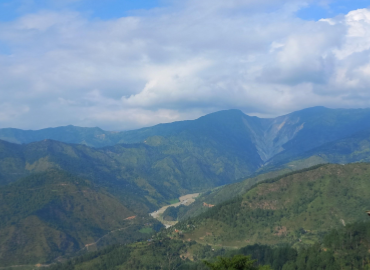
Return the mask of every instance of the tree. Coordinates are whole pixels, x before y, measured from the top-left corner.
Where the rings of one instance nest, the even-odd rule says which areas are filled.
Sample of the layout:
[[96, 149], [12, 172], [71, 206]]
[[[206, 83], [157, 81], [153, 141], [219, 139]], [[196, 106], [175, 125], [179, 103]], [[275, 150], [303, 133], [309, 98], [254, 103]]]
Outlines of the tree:
[[212, 270], [268, 270], [272, 269], [268, 266], [262, 266], [256, 267], [255, 264], [256, 260], [252, 260], [250, 256], [238, 255], [233, 256], [235, 257], [230, 258], [218, 257], [216, 261], [212, 263], [207, 261], [204, 261], [205, 265], [209, 267]]

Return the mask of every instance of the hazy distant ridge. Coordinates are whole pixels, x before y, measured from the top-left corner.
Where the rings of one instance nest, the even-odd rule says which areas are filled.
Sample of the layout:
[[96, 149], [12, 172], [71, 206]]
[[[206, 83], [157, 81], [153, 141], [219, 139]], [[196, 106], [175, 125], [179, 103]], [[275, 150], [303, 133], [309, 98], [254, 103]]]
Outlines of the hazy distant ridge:
[[229, 110], [216, 112], [191, 121], [183, 121], [166, 124], [161, 124], [151, 127], [131, 131], [119, 132], [105, 131], [99, 128], [86, 128], [71, 126], [44, 129], [34, 131], [9, 128], [0, 129], [0, 139], [15, 143], [27, 143], [49, 139], [55, 140], [67, 143], [83, 144], [93, 147], [101, 147], [110, 146], [121, 143], [143, 143], [149, 138], [156, 136], [165, 138], [177, 144], [187, 141], [198, 143], [210, 141], [215, 144], [220, 144], [236, 155], [247, 156], [253, 166], [259, 167], [274, 157], [281, 159], [295, 156], [324, 144], [345, 138], [370, 127], [370, 109], [330, 109], [323, 107], [313, 107], [274, 118], [268, 119], [248, 116], [238, 110]]

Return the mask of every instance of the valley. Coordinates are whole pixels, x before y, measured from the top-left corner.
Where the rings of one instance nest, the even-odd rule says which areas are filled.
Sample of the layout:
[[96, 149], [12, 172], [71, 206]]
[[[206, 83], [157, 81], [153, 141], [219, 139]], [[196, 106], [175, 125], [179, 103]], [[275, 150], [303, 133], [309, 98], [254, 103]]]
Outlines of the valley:
[[[220, 111], [191, 121], [174, 122], [126, 132], [107, 132], [97, 128], [62, 127], [35, 131], [0, 129], [0, 207], [0, 266], [48, 264], [57, 267], [55, 258], [62, 258], [62, 263], [76, 256], [93, 265], [101, 265], [103, 258], [124, 250], [128, 254], [122, 265], [134, 265], [138, 254], [150, 254], [150, 260], [154, 260], [156, 252], [150, 245], [173, 250], [180, 265], [199, 267], [202, 259], [209, 259], [251, 246], [260, 245], [276, 248], [285, 245], [294, 250], [309, 247], [320, 241], [333, 230], [339, 230], [357, 222], [365, 222], [367, 217], [362, 213], [370, 207], [369, 165], [370, 141], [370, 110], [334, 110], [321, 107], [315, 107], [271, 119], [251, 117], [237, 110]], [[139, 264], [146, 265], [143, 260]]]
[[289, 1], [263, 0], [108, 0], [0, 0], [0, 270], [370, 270], [370, 0], [331, 0]]

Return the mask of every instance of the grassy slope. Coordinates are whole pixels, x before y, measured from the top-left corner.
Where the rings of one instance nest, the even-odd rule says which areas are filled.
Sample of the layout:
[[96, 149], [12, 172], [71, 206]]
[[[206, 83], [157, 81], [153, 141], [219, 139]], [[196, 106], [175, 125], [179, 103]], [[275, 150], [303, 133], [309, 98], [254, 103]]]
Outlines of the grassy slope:
[[[137, 219], [132, 221], [124, 220], [134, 214], [111, 195], [104, 191], [95, 189], [89, 182], [62, 171], [51, 170], [43, 173], [34, 174], [1, 189], [0, 194], [0, 265], [45, 263], [62, 255], [75, 253], [86, 245], [94, 242], [111, 231], [123, 228], [135, 227], [135, 229], [131, 228], [126, 231], [132, 236], [124, 235], [124, 229], [115, 236], [125, 241], [146, 238], [146, 235], [138, 232], [143, 226], [144, 221]], [[106, 242], [110, 240], [103, 238]]]
[[275, 179], [273, 183], [261, 183], [238, 198], [215, 207], [196, 218], [180, 223], [175, 227], [188, 231], [185, 237], [204, 243], [209, 243], [214, 245], [239, 246], [256, 243], [276, 244], [284, 242], [294, 244], [302, 244], [299, 239], [305, 243], [309, 243], [318, 238], [321, 233], [333, 228], [343, 226], [343, 223], [353, 222], [365, 218], [364, 211], [370, 206], [370, 164], [360, 164], [338, 165], [325, 165], [318, 168], [296, 173]]

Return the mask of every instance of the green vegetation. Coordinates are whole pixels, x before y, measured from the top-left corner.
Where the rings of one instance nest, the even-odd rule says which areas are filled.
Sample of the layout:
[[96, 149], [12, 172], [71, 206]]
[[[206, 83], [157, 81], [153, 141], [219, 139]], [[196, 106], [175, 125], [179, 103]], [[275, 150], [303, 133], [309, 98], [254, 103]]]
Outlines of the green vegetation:
[[[248, 245], [259, 244], [252, 253], [261, 248], [261, 244], [276, 245], [286, 244], [300, 249], [297, 258], [279, 262], [274, 255], [264, 259], [252, 255], [259, 265], [269, 264], [275, 269], [304, 269], [298, 264], [305, 258], [321, 258], [311, 264], [322, 268], [333, 260], [342, 267], [348, 263], [340, 261], [338, 245], [334, 248], [322, 240], [330, 229], [341, 229], [345, 224], [365, 219], [364, 212], [370, 203], [370, 164], [326, 165], [288, 174], [293, 170], [328, 162], [342, 163], [368, 161], [370, 150], [370, 110], [332, 110], [320, 107], [301, 111], [273, 119], [262, 119], [247, 116], [236, 110], [217, 112], [195, 120], [172, 123], [126, 132], [106, 132], [96, 128], [64, 127], [31, 132], [12, 129], [0, 129], [0, 138], [17, 143], [30, 143], [21, 145], [0, 141], [0, 265], [47, 263], [58, 257], [98, 250], [95, 255], [87, 254], [83, 262], [75, 263], [76, 269], [101, 269], [112, 264], [123, 269], [146, 269], [159, 257], [162, 262], [170, 261], [183, 269], [202, 269], [201, 259], [213, 260], [216, 255], [229, 256], [236, 255], [217, 247], [222, 246], [236, 249]], [[175, 227], [161, 233], [162, 237], [152, 242], [151, 238], [161, 226], [147, 214], [163, 205], [179, 201], [174, 199], [186, 193], [205, 192], [190, 206], [169, 207], [162, 216], [167, 220], [182, 220]], [[124, 244], [101, 252], [100, 248], [113, 243]], [[263, 250], [273, 255], [281, 246]], [[114, 259], [119, 250], [128, 254], [119, 259]], [[150, 241], [141, 244], [125, 245], [138, 240]], [[179, 241], [164, 240], [167, 234]], [[313, 245], [320, 246], [316, 253], [311, 249]], [[368, 263], [364, 254], [362, 268]], [[294, 253], [289, 247], [289, 256]], [[349, 252], [346, 248], [343, 258]], [[175, 254], [176, 259], [168, 258]], [[171, 266], [162, 264], [162, 268]], [[62, 142], [43, 139], [54, 139]], [[234, 183], [243, 178], [242, 182]]]
[[[168, 239], [162, 239], [149, 242], [138, 243], [124, 246], [113, 246], [101, 251], [87, 254], [72, 260], [64, 264], [60, 264], [50, 268], [52, 270], [66, 270], [79, 269], [79, 270], [127, 269], [133, 270], [138, 269], [177, 269], [186, 270], [195, 269], [204, 270], [208, 269], [202, 264], [202, 259], [205, 259], [210, 249], [206, 249], [202, 246], [193, 242], [189, 243], [180, 241], [176, 241]], [[197, 252], [197, 255], [192, 255], [193, 251]], [[187, 257], [191, 255], [191, 260]]]
[[217, 205], [221, 203], [242, 195], [248, 191], [251, 187], [260, 182], [264, 181], [268, 179], [273, 179], [280, 176], [293, 172], [293, 170], [288, 168], [282, 170], [267, 172], [269, 173], [260, 174], [253, 177], [248, 178], [239, 182], [231, 184], [216, 188], [212, 190], [206, 192], [197, 197], [195, 202], [188, 206], [183, 206], [179, 208], [176, 208], [177, 215], [176, 215], [179, 220], [184, 220], [191, 217], [194, 217], [210, 209], [208, 207], [204, 206], [203, 202], [213, 205]]
[[140, 233], [149, 234], [153, 234], [156, 232], [150, 227], [146, 227], [139, 230]]
[[168, 207], [164, 212], [162, 215], [162, 218], [167, 221], [177, 221], [178, 217], [178, 209], [175, 207]]
[[[228, 251], [222, 248], [213, 248], [210, 246], [202, 246], [193, 241], [187, 242], [163, 238], [148, 242], [144, 242], [121, 246], [113, 246], [97, 252], [93, 252], [71, 260], [63, 264], [57, 264], [50, 268], [52, 270], [89, 270], [128, 269], [132, 270], [141, 269], [160, 269], [199, 270], [207, 270], [209, 269], [204, 262], [208, 261], [210, 265], [216, 264], [215, 259], [221, 255], [227, 261], [234, 262], [240, 258], [240, 261], [252, 266], [252, 269], [270, 269], [267, 267], [258, 267], [260, 262], [274, 262], [276, 266], [282, 267], [290, 257], [284, 256], [288, 252], [297, 252], [293, 249], [284, 248], [280, 249], [275, 249], [265, 246], [254, 246], [239, 250]], [[240, 256], [240, 254], [252, 256], [255, 261], [250, 260], [244, 256]], [[261, 256], [254, 256], [257, 254], [264, 254]], [[229, 257], [234, 259], [228, 259]]]
[[7, 184], [33, 172], [38, 172], [53, 168], [65, 170], [90, 180], [94, 185], [106, 188], [109, 192], [117, 197], [129, 208], [134, 211], [140, 211], [144, 214], [157, 209], [161, 206], [168, 204], [168, 201], [185, 194], [206, 190], [210, 188], [232, 182], [256, 169], [258, 165], [251, 168], [247, 160], [241, 160], [241, 155], [234, 156], [234, 149], [236, 145], [229, 151], [221, 144], [208, 138], [198, 142], [189, 141], [185, 139], [148, 138], [145, 144], [117, 145], [110, 147], [98, 149], [92, 148], [82, 145], [71, 145], [50, 140], [32, 143], [27, 145], [18, 145], [0, 141], [0, 149], [3, 149], [0, 161], [0, 184]]
[[170, 199], [169, 204], [175, 204], [180, 202], [181, 201], [177, 198], [171, 200]]
[[168, 207], [164, 212], [161, 217], [165, 220], [170, 221], [177, 221], [181, 219], [185, 215], [187, 210], [188, 210], [188, 207], [184, 205], [181, 205], [177, 207]]
[[[159, 239], [164, 239], [168, 233], [172, 238], [192, 240], [204, 245], [238, 247], [256, 243], [274, 245], [285, 243], [297, 248], [308, 247], [321, 240], [331, 228], [339, 228], [346, 224], [368, 218], [363, 214], [370, 204], [370, 164], [359, 163], [346, 165], [322, 165], [262, 181], [240, 196], [220, 204], [197, 217], [185, 220], [160, 234]], [[72, 255], [89, 244], [99, 240], [97, 244], [86, 248], [90, 251], [117, 242], [125, 244], [138, 240], [146, 240], [151, 238], [155, 230], [159, 229], [160, 225], [146, 215], [126, 220], [126, 218], [138, 215], [124, 206], [110, 194], [86, 180], [58, 170], [51, 170], [44, 173], [32, 175], [2, 189], [0, 193], [0, 259], [3, 265], [31, 263], [45, 263], [61, 255]], [[181, 218], [186, 211], [186, 206], [168, 207], [163, 216], [175, 220]], [[215, 257], [209, 254], [200, 259]], [[262, 265], [268, 263], [258, 261]], [[175, 230], [182, 231], [179, 235]]]
[[[143, 214], [153, 211], [166, 204], [171, 200], [187, 193], [202, 192], [223, 185], [232, 183], [247, 176], [255, 175], [238, 185], [231, 185], [206, 195], [203, 200], [199, 200], [183, 214], [182, 218], [192, 217], [204, 211], [203, 202], [214, 205], [244, 193], [255, 183], [280, 172], [269, 172], [281, 168], [285, 172], [328, 161], [345, 163], [367, 160], [368, 148], [370, 110], [334, 110], [317, 107], [296, 112], [273, 119], [263, 119], [248, 116], [237, 110], [223, 111], [207, 115], [196, 120], [171, 123], [127, 132], [107, 132], [97, 128], [63, 127], [34, 131], [25, 131], [13, 129], [0, 129], [0, 138], [17, 143], [30, 143], [22, 145], [0, 142], [0, 184], [5, 185], [34, 172], [38, 172], [53, 168], [65, 170], [90, 180], [94, 185], [105, 188], [131, 210]], [[52, 139], [72, 143], [78, 143], [86, 145], [69, 144], [43, 139]], [[264, 177], [255, 174], [265, 172]], [[98, 149], [86, 146], [103, 147]]]
[[204, 263], [212, 270], [254, 270], [263, 269], [268, 270], [271, 268], [268, 266], [264, 266], [256, 267], [255, 265], [255, 261], [253, 260], [248, 256], [238, 255], [236, 255], [230, 258], [220, 257], [219, 256], [215, 263], [214, 263], [206, 261]]
[[197, 217], [180, 222], [173, 229], [183, 230], [185, 239], [192, 239], [200, 243], [218, 245], [239, 247], [255, 243], [270, 244], [287, 243], [298, 247], [312, 244], [320, 239], [330, 228], [337, 228], [349, 223], [365, 219], [364, 211], [370, 204], [370, 164], [360, 163], [362, 164], [336, 165], [324, 165], [262, 182], [241, 196], [216, 206]]
[[300, 269], [305, 270], [325, 269], [330, 270], [365, 269], [369, 269], [370, 265], [370, 255], [369, 251], [370, 245], [370, 222], [359, 222], [336, 229], [332, 230], [323, 237], [323, 240], [301, 249], [297, 250], [287, 246], [271, 248], [272, 247], [257, 245], [245, 247], [235, 252], [246, 255], [249, 255], [260, 264], [267, 264], [271, 265], [272, 269], [281, 270], [296, 270]]
[[158, 230], [162, 226], [155, 220], [146, 216], [138, 216], [133, 219], [126, 219], [136, 215], [124, 206], [115, 198], [104, 190], [95, 188], [89, 181], [59, 170], [52, 170], [31, 175], [1, 189], [0, 194], [0, 265], [48, 263], [60, 256], [72, 255], [79, 251], [83, 252], [113, 243], [126, 243], [147, 238], [148, 231]]
[[93, 252], [71, 260], [63, 264], [54, 265], [50, 270], [84, 270], [137, 269], [175, 269], [186, 270], [195, 269], [199, 270], [214, 269], [264, 269], [285, 270], [314, 270], [321, 269], [332, 270], [369, 269], [370, 263], [370, 222], [360, 222], [332, 230], [325, 235], [322, 240], [311, 245], [297, 250], [286, 245], [281, 245], [273, 247], [265, 245], [251, 245], [238, 249], [225, 249], [208, 245], [202, 246], [193, 241], [186, 241], [172, 240], [168, 238], [158, 238], [154, 240], [122, 246], [113, 246], [97, 252]]

